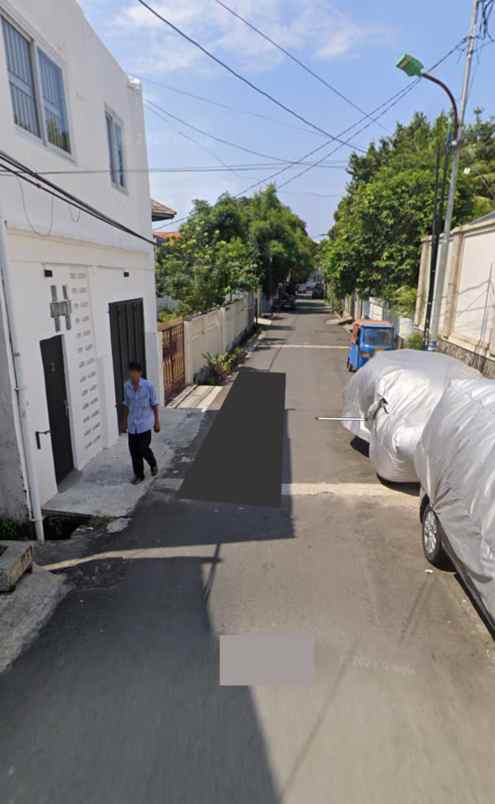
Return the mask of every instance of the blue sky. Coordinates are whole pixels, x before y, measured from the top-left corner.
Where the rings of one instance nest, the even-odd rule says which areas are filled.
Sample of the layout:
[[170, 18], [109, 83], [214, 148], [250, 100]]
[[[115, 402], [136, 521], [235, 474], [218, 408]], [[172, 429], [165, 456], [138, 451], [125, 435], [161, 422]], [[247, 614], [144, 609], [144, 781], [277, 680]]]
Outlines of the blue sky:
[[[313, 68], [361, 108], [370, 112], [407, 84], [407, 78], [393, 67], [404, 50], [418, 55], [427, 66], [435, 62], [466, 34], [472, 0], [418, 0], [408, 3], [391, 0], [263, 0], [225, 0], [232, 7]], [[143, 79], [145, 97], [189, 123], [219, 137], [268, 155], [289, 160], [297, 159], [325, 141], [323, 137], [256, 94], [162, 24], [134, 0], [79, 0], [87, 18], [126, 71]], [[336, 135], [359, 119], [361, 115], [243, 25], [212, 0], [149, 0], [150, 4], [248, 78], [327, 131]], [[146, 113], [150, 166], [156, 168], [259, 164], [268, 161], [213, 141], [175, 121], [162, 119], [148, 109]], [[347, 178], [343, 165], [351, 151], [345, 146], [328, 160], [338, 164], [324, 169], [314, 169], [281, 189], [281, 197], [307, 222], [309, 231], [315, 238], [327, 230]], [[224, 191], [236, 193], [273, 172], [273, 167], [250, 171], [171, 174], [151, 174], [152, 195], [175, 208], [181, 217], [187, 214], [195, 197], [214, 201]], [[424, 81], [380, 120], [388, 133], [398, 120], [406, 122], [417, 109], [432, 117], [446, 106], [441, 91]], [[469, 114], [479, 104], [487, 114], [495, 113], [492, 77], [495, 73], [495, 45], [489, 45], [476, 58]], [[456, 53], [437, 72], [460, 94], [463, 59]], [[354, 139], [352, 143], [362, 147], [386, 133], [375, 124]], [[179, 94], [177, 90], [202, 96], [228, 106], [228, 110]], [[295, 175], [300, 169], [291, 168], [279, 181]], [[254, 117], [250, 113], [266, 116], [271, 120]]]

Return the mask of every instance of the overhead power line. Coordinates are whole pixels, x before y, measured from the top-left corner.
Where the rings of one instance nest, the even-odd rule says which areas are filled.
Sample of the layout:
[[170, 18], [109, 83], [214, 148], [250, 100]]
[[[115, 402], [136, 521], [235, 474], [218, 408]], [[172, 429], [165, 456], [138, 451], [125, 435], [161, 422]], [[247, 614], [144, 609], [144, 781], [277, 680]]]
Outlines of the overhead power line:
[[269, 122], [279, 126], [293, 130], [326, 138], [326, 135], [313, 131], [302, 125], [294, 125], [286, 121], [280, 120], [264, 114], [236, 108], [222, 102], [180, 89], [163, 82], [132, 73], [132, 76], [147, 84], [155, 86], [194, 100], [202, 102], [224, 111]]
[[[407, 86], [393, 95], [386, 101], [376, 108], [371, 114], [374, 119], [381, 118], [393, 108], [420, 83], [421, 79], [417, 77]], [[340, 144], [328, 152], [320, 159], [313, 163], [304, 170], [289, 179], [280, 186], [283, 187], [310, 170], [320, 166], [323, 161], [333, 155], [341, 148]], [[272, 181], [290, 169], [290, 166], [280, 170], [244, 189], [241, 194], [244, 194], [256, 188], [262, 184]], [[461, 47], [465, 41], [464, 37], [428, 70], [432, 72], [436, 69]], [[319, 146], [301, 157], [301, 161], [306, 161], [331, 143], [328, 142]], [[339, 134], [340, 138], [344, 136], [363, 122], [367, 118], [362, 118]], [[369, 122], [352, 135], [353, 138], [362, 133], [370, 127], [371, 122]]]
[[145, 106], [160, 117], [165, 116], [216, 142], [236, 149], [248, 154], [278, 162], [286, 162], [290, 161], [282, 158], [264, 153], [225, 139], [217, 136], [188, 122], [165, 109], [159, 105], [149, 100], [145, 100]]
[[177, 26], [166, 18], [144, 0], [137, 1], [152, 14], [173, 30], [184, 39], [193, 45], [239, 80], [286, 112], [316, 131], [326, 136], [332, 141], [340, 142], [344, 146], [353, 147], [357, 150], [365, 151], [357, 146], [353, 146], [333, 135], [318, 125], [309, 120], [292, 108], [288, 106], [266, 91], [256, 85], [249, 79], [227, 64], [198, 42], [183, 31]]
[[[409, 86], [405, 87], [375, 109], [372, 114], [376, 114], [380, 117], [389, 111], [388, 105], [397, 98], [397, 102], [410, 92], [421, 79], [415, 79]], [[255, 189], [263, 184], [269, 183], [293, 167], [294, 165], [289, 164], [266, 177], [251, 184], [234, 197], [240, 197]], [[352, 131], [354, 132], [351, 138], [368, 128], [371, 122], [358, 131], [354, 131], [357, 127], [366, 118], [362, 118], [339, 133], [339, 136], [344, 136]], [[328, 141], [314, 148], [301, 157], [300, 161], [304, 162], [309, 159], [317, 153], [328, 147], [329, 143]], [[189, 215], [186, 215], [173, 221], [174, 225], [184, 222], [188, 219]], [[323, 160], [317, 160], [319, 161], [310, 163], [310, 167], [318, 167]], [[156, 228], [163, 229], [171, 225], [172, 221]], [[339, 145], [331, 153], [339, 150], [343, 146]], [[329, 154], [325, 154], [324, 160], [328, 158]]]
[[487, 38], [493, 41], [493, 37], [490, 31], [490, 21], [495, 5], [495, 0], [481, 0], [481, 8], [479, 28], [480, 35], [483, 40]]
[[[371, 116], [380, 118], [388, 112], [420, 83], [421, 79], [417, 77], [407, 86], [390, 97], [371, 112]], [[277, 178], [291, 168], [290, 164], [288, 167], [283, 168], [243, 189], [236, 197], [240, 197], [262, 185], [270, 182]], [[464, 37], [429, 69], [429, 72], [433, 72], [464, 44], [466, 40]], [[328, 146], [331, 143], [327, 142], [318, 146], [301, 157], [300, 162], [310, 158]], [[359, 120], [339, 133], [339, 137], [342, 137], [361, 124], [368, 118], [364, 117]], [[372, 124], [369, 122], [351, 136], [354, 137], [366, 130]], [[189, 218], [189, 214], [173, 221], [174, 225], [184, 222]], [[332, 151], [326, 154], [324, 158], [327, 158], [341, 148], [340, 144]], [[309, 169], [316, 168], [321, 164], [322, 160], [313, 163]], [[165, 228], [171, 224], [165, 224], [158, 229]], [[298, 178], [300, 174], [296, 174], [291, 180]], [[287, 182], [282, 186], [286, 186]]]
[[[353, 101], [347, 96], [339, 90], [326, 79], [319, 74], [288, 50], [244, 17], [221, 0], [213, 0], [220, 6], [230, 14], [240, 21], [270, 44], [281, 52], [302, 69], [311, 76], [350, 106], [361, 113], [367, 118], [371, 118], [371, 115]], [[383, 130], [387, 130], [378, 122], [373, 120]]]
[[9, 172], [16, 177], [53, 197], [58, 199], [116, 229], [154, 246], [155, 242], [107, 215], [84, 201], [61, 188], [24, 164], [10, 156], [0, 149], [0, 168]]
[[[131, 174], [190, 174], [222, 172], [235, 170], [241, 172], [259, 171], [277, 167], [281, 163], [265, 162], [263, 163], [231, 164], [226, 164], [221, 167], [217, 167], [209, 165], [173, 168], [154, 168], [124, 169], [120, 172], [126, 175]], [[76, 175], [80, 176], [109, 175], [113, 172], [109, 168], [99, 169], [77, 169], [35, 171], [38, 176], [59, 176]], [[340, 170], [346, 167], [348, 163], [340, 162], [324, 163], [318, 166], [324, 169]], [[289, 168], [311, 163], [300, 161], [291, 161], [285, 163]], [[0, 170], [0, 176], [6, 176], [11, 175], [11, 170]], [[31, 169], [27, 169], [19, 172], [26, 172]]]

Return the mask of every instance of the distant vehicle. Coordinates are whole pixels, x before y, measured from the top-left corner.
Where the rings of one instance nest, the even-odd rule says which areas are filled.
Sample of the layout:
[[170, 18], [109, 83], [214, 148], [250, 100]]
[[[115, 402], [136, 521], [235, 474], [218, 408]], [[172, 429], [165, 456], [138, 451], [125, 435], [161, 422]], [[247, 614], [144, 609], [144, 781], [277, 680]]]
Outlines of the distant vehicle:
[[296, 308], [296, 293], [291, 285], [280, 285], [272, 306], [274, 311], [294, 311]]
[[315, 284], [312, 290], [312, 298], [315, 299], [324, 299], [325, 293], [323, 285], [319, 284]]
[[356, 371], [368, 362], [377, 352], [390, 351], [396, 349], [395, 340], [395, 335], [393, 325], [387, 321], [376, 321], [363, 319], [355, 322], [352, 329], [351, 342], [347, 358], [347, 367], [349, 371]]
[[421, 486], [421, 505], [422, 539], [425, 556], [434, 566], [444, 569], [455, 567], [491, 626], [495, 628], [495, 496], [493, 492], [495, 485], [495, 384], [493, 380], [473, 379], [452, 381], [427, 423], [415, 453], [415, 466]]
[[378, 475], [387, 480], [400, 483], [418, 482], [414, 461], [417, 445], [434, 410], [450, 382], [459, 379], [480, 379], [480, 373], [456, 359], [443, 354], [411, 350], [396, 350], [379, 353], [354, 375], [345, 389], [343, 416], [348, 419], [343, 423], [346, 428], [359, 437], [369, 442], [369, 455]]

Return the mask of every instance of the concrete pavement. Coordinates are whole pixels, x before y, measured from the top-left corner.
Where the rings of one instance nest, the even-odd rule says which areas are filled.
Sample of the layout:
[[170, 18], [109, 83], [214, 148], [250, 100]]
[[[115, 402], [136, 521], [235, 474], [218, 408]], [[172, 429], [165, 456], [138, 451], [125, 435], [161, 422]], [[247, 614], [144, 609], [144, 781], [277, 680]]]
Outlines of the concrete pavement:
[[[129, 527], [104, 545], [115, 557], [97, 559], [66, 571], [70, 579], [77, 571], [77, 588], [63, 602], [33, 647], [0, 680], [0, 800], [14, 804], [204, 803], [319, 804], [491, 802], [493, 798], [492, 748], [495, 736], [492, 697], [495, 669], [493, 645], [453, 575], [425, 572], [414, 492], [382, 488], [359, 445], [337, 424], [315, 420], [318, 415], [339, 415], [345, 374], [344, 348], [348, 339], [321, 304], [304, 301], [295, 314], [280, 316], [249, 361], [250, 368], [287, 373], [285, 446], [282, 482], [287, 492], [279, 509], [176, 500], [163, 477], [141, 502]], [[317, 672], [310, 687], [218, 687], [218, 634], [297, 633], [315, 635]], [[175, 478], [186, 465], [179, 461]]]

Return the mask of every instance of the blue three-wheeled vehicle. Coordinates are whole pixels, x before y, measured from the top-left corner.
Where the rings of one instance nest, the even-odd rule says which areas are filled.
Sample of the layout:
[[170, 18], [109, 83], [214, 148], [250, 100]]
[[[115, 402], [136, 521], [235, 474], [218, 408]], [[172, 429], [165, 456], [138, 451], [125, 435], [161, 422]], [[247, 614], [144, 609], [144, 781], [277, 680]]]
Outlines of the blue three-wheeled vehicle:
[[355, 322], [352, 331], [351, 344], [347, 358], [347, 367], [349, 371], [356, 371], [360, 368], [375, 354], [382, 351], [390, 351], [396, 349], [394, 329], [392, 323], [385, 321], [376, 321], [364, 319]]

